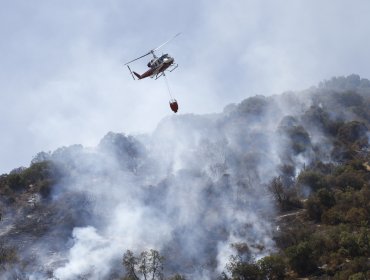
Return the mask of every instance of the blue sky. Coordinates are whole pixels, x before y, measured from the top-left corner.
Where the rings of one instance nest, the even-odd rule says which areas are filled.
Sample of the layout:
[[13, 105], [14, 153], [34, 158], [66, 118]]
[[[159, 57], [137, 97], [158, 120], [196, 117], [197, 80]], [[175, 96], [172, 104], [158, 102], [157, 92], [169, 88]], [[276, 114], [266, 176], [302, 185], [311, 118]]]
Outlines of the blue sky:
[[[365, 78], [370, 78], [370, 39], [370, 2], [365, 0], [346, 1], [290, 0], [180, 1], [150, 0], [134, 1], [118, 0], [96, 1], [47, 1], [3, 0], [0, 6], [0, 52], [1, 56], [0, 79], [0, 94], [2, 109], [0, 113], [0, 127], [2, 134], [0, 141], [0, 174], [19, 166], [27, 166], [36, 152], [53, 150], [59, 147], [78, 143], [87, 146], [95, 146], [108, 131], [136, 134], [152, 132], [160, 120], [172, 114], [168, 105], [168, 96], [164, 80], [150, 80], [133, 81], [123, 63], [136, 57], [159, 45], [178, 32], [183, 33], [159, 52], [169, 52], [179, 64], [179, 68], [168, 76], [171, 88], [180, 105], [180, 114], [189, 113], [199, 114], [219, 112], [228, 104], [238, 102], [247, 97], [259, 94], [271, 95], [285, 91], [305, 89], [333, 76], [356, 73]], [[132, 68], [139, 72], [145, 72], [147, 60], [132, 63]]]

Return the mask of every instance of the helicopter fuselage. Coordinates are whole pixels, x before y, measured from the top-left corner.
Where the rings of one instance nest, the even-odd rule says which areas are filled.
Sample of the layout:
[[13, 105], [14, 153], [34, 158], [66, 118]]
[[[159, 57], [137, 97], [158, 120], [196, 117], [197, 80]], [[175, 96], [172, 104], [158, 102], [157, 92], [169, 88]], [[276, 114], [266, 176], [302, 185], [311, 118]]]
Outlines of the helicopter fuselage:
[[165, 54], [160, 57], [156, 57], [151, 60], [147, 65], [150, 69], [141, 75], [139, 79], [142, 79], [148, 77], [153, 77], [168, 69], [174, 62], [174, 58], [169, 56], [168, 54]]

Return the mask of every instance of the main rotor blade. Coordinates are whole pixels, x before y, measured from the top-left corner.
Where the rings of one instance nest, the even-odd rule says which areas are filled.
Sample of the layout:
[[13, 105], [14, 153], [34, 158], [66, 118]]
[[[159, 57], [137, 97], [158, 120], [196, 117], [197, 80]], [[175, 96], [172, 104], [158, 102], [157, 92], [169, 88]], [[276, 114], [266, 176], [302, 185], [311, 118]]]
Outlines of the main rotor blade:
[[179, 35], [182, 34], [180, 33], [182, 32], [178, 33], [173, 37], [159, 46], [151, 50], [147, 53], [141, 56], [126, 63], [123, 65], [127, 65], [133, 62], [146, 56], [150, 54], [153, 54], [154, 58], [155, 56], [154, 51], [158, 50], [159, 49], [171, 41]]
[[151, 51], [141, 56], [126, 63], [123, 65], [127, 65], [133, 62], [146, 56], [152, 53], [151, 52]]
[[164, 43], [157, 47], [152, 50], [152, 52], [155, 51], [159, 49], [171, 41], [179, 35], [182, 34], [180, 33], [182, 32], [178, 33], [173, 37]]

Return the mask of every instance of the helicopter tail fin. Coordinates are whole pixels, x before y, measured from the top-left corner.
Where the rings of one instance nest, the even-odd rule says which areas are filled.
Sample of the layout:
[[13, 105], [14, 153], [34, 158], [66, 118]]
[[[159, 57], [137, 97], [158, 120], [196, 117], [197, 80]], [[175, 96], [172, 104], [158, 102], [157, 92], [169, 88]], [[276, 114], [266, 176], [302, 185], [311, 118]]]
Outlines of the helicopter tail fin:
[[137, 73], [133, 71], [133, 73], [138, 79], [142, 79], [142, 76]]

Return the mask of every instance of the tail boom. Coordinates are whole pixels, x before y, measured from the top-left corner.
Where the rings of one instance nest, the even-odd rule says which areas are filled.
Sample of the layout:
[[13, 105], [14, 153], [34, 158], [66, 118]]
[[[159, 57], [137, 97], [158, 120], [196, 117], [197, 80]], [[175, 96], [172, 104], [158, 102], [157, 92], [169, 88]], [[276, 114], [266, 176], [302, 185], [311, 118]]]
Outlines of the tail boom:
[[144, 78], [139, 74], [134, 71], [133, 70], [133, 74], [139, 79], [140, 79]]

